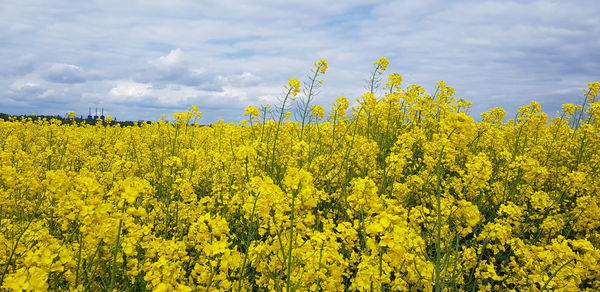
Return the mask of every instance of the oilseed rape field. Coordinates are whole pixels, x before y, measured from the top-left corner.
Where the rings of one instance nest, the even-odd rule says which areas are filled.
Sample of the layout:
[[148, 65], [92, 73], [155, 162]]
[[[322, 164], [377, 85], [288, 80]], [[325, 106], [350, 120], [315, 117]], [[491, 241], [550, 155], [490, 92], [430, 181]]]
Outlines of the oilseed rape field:
[[197, 107], [173, 115], [173, 119], [125, 127], [107, 122], [90, 125], [83, 122], [25, 118], [0, 121], [0, 287], [9, 291], [431, 291], [477, 290], [496, 291], [597, 291], [600, 287], [600, 102], [598, 98], [600, 82], [589, 83], [580, 100], [564, 105], [559, 113], [546, 114], [535, 101], [508, 115], [499, 107], [482, 114], [479, 122], [467, 113], [472, 103], [454, 96], [454, 89], [439, 81], [433, 94], [416, 85], [403, 86], [401, 74], [385, 74], [387, 58], [374, 61], [365, 92], [356, 102], [340, 96], [327, 108], [318, 105], [318, 92], [328, 68], [326, 60], [316, 61], [306, 83], [290, 78], [278, 105], [246, 108], [243, 122], [200, 125], [202, 115]]

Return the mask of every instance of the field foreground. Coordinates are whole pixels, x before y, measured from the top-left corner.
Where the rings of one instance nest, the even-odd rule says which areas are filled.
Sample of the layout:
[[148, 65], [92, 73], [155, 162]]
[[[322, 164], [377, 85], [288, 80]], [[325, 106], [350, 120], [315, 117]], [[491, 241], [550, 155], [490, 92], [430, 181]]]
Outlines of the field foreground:
[[[483, 115], [480, 123], [466, 114], [470, 102], [455, 98], [453, 89], [440, 82], [433, 97], [416, 85], [401, 87], [402, 76], [392, 73], [379, 91], [376, 84], [388, 63], [384, 58], [375, 63], [369, 90], [352, 109], [346, 97], [337, 98], [330, 111], [311, 105], [327, 65], [324, 60], [316, 63], [302, 95], [299, 82], [291, 78], [279, 106], [246, 108], [247, 120], [239, 124], [216, 123], [204, 127], [193, 122], [202, 116], [196, 107], [174, 115], [175, 122], [162, 121], [128, 127], [24, 119], [0, 122], [0, 287], [18, 290], [116, 290], [191, 291], [211, 290], [386, 291], [411, 290], [600, 290], [600, 197], [600, 102], [596, 101], [600, 82], [590, 83], [582, 106], [566, 105], [551, 121], [535, 101], [519, 109], [514, 119], [504, 122], [504, 110], [496, 107]], [[288, 120], [291, 110], [297, 121]]]

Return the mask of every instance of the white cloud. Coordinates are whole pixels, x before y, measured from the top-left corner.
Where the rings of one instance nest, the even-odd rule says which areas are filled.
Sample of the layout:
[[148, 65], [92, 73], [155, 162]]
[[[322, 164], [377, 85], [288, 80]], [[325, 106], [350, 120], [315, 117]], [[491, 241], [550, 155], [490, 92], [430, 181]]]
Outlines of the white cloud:
[[[52, 0], [36, 2], [8, 1], [0, 12], [0, 98], [0, 108], [16, 112], [22, 109], [1, 100], [30, 100], [30, 106], [45, 111], [64, 109], [64, 103], [85, 109], [99, 103], [109, 108], [127, 102], [129, 107], [119, 107], [120, 118], [144, 119], [146, 114], [156, 117], [158, 112], [168, 113], [177, 108], [184, 109], [193, 103], [205, 108], [206, 121], [211, 118], [208, 108], [215, 113], [212, 118], [239, 119], [238, 109], [248, 104], [275, 103], [287, 78], [304, 79], [314, 61], [322, 57], [329, 61], [330, 68], [317, 102], [327, 106], [339, 95], [352, 98], [361, 94], [373, 61], [382, 56], [390, 57], [389, 71], [402, 73], [406, 84], [416, 83], [431, 89], [437, 80], [443, 79], [456, 88], [458, 95], [474, 100], [478, 112], [495, 103], [513, 108], [534, 98], [551, 107], [558, 105], [560, 93], [567, 98], [579, 96], [586, 82], [595, 80], [600, 69], [600, 33], [600, 9], [595, 0], [565, 1], [452, 1], [430, 0], [399, 1], [359, 0], [331, 2], [326, 5], [316, 0], [296, 0], [284, 2], [268, 0], [249, 3], [231, 0], [204, 2], [177, 0], [167, 2], [155, 0], [141, 2]], [[43, 95], [44, 106], [35, 104]]]
[[121, 100], [124, 98], [139, 100], [143, 97], [147, 96], [151, 93], [152, 84], [146, 83], [140, 83], [129, 81], [120, 81], [116, 86], [109, 91], [109, 96], [117, 100]]
[[219, 81], [221, 81], [224, 85], [237, 86], [245, 86], [243, 87], [249, 86], [256, 85], [263, 79], [256, 75], [255, 75], [250, 72], [243, 72], [243, 73], [231, 75], [229, 76], [218, 76]]
[[184, 58], [184, 54], [181, 49], [177, 48], [177, 49], [172, 50], [166, 55], [153, 60], [148, 61], [150, 64], [162, 70], [168, 70], [179, 67], [183, 64]]
[[17, 79], [19, 80], [15, 80], [10, 86], [10, 89], [16, 91], [25, 91], [29, 92], [33, 91], [37, 91], [41, 89], [41, 84], [37, 81], [26, 79]]
[[258, 97], [258, 102], [259, 100], [260, 105], [270, 105], [273, 109], [273, 107], [278, 101], [278, 97], [273, 95], [263, 95]]
[[71, 64], [67, 64], [60, 63], [56, 64], [52, 64], [44, 74], [44, 78], [49, 81], [59, 83], [67, 83], [67, 84], [84, 82], [86, 80], [85, 73], [81, 67]]

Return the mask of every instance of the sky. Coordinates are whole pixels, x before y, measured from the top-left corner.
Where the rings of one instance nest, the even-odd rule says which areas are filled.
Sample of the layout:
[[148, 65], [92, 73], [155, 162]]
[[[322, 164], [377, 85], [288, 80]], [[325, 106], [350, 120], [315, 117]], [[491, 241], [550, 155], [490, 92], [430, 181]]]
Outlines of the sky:
[[207, 123], [220, 119], [230, 122], [242, 120], [244, 109], [247, 105], [277, 104], [288, 78], [306, 79], [315, 61], [325, 57], [330, 67], [323, 77], [324, 83], [315, 102], [329, 108], [335, 98], [346, 95], [351, 101], [365, 92], [365, 83], [378, 57], [389, 57], [390, 64], [386, 73], [400, 73], [404, 78], [403, 85], [418, 84], [433, 93], [436, 81], [442, 80], [456, 89], [456, 96], [474, 102], [471, 113], [475, 116], [496, 106], [503, 106], [510, 115], [519, 107], [533, 100], [540, 102], [546, 112], [553, 113], [564, 103], [580, 103], [588, 82], [600, 81], [600, 6], [597, 0], [531, 1], [419, 0], [415, 1], [363, 0], [336, 1], [306, 0], [267, 1], [101, 0], [93, 1], [39, 0], [0, 0], [0, 112], [12, 114], [65, 115], [69, 110], [86, 117], [89, 107], [100, 109], [119, 120], [156, 120], [196, 104], [204, 114], [202, 122]]

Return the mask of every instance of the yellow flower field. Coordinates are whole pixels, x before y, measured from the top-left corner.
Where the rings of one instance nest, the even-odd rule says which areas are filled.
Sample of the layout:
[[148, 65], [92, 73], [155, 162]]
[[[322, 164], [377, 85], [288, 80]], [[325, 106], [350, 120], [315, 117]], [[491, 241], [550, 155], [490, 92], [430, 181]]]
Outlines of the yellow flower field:
[[477, 122], [467, 114], [471, 102], [454, 97], [454, 89], [439, 81], [435, 94], [428, 94], [418, 85], [403, 86], [401, 74], [383, 75], [389, 61], [383, 57], [373, 64], [367, 91], [356, 103], [341, 96], [328, 109], [314, 104], [328, 62], [318, 60], [305, 83], [290, 78], [279, 105], [247, 108], [241, 124], [215, 123], [201, 127], [198, 107], [174, 115], [175, 122], [160, 121], [128, 127], [99, 123], [95, 125], [54, 120], [0, 120], [0, 287], [11, 290], [141, 291], [440, 291], [444, 290], [531, 291], [600, 290], [600, 103], [597, 99], [600, 82], [589, 83], [580, 106], [567, 104], [551, 119], [535, 101], [523, 107], [509, 120], [502, 108], [491, 109]]

